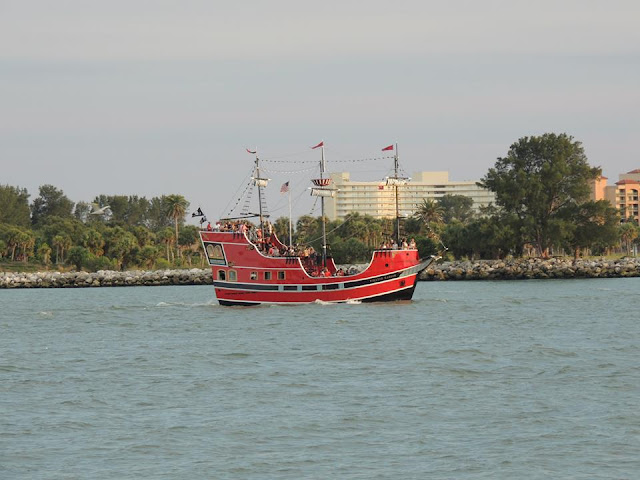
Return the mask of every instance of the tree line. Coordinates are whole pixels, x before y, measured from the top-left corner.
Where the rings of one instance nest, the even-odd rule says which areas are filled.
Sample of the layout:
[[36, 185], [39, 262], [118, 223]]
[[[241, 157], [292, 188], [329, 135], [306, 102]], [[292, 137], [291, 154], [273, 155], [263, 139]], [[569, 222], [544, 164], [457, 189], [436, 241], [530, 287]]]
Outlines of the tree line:
[[39, 186], [39, 194], [30, 205], [27, 189], [5, 185], [0, 187], [0, 260], [26, 263], [35, 262], [46, 267], [71, 265], [89, 270], [139, 268], [167, 268], [171, 266], [189, 266], [202, 263], [200, 256], [198, 231], [197, 227], [183, 224], [189, 203], [182, 195], [172, 194], [148, 199], [144, 197], [119, 195], [98, 195], [92, 203], [96, 206], [109, 206], [105, 213], [95, 214], [91, 203], [83, 202], [75, 203], [66, 196], [63, 191], [52, 185]]
[[[535, 256], [620, 253], [629, 255], [638, 242], [640, 230], [633, 220], [620, 218], [617, 211], [608, 201], [589, 201], [590, 183], [601, 175], [601, 169], [589, 165], [581, 143], [567, 135], [550, 133], [539, 136], [521, 138], [510, 147], [506, 156], [498, 159], [478, 184], [494, 192], [497, 203], [481, 210], [474, 209], [472, 199], [462, 196], [446, 195], [436, 200], [424, 199], [413, 216], [401, 219], [400, 237], [415, 240], [422, 257], [443, 252], [454, 258], [489, 259], [528, 255]], [[71, 265], [89, 270], [107, 269], [188, 267], [205, 265], [196, 226], [184, 224], [189, 203], [183, 195], [174, 194], [150, 198], [120, 195], [98, 195], [92, 203], [98, 206], [110, 206], [106, 214], [95, 214], [90, 203], [72, 201], [59, 189], [51, 185], [40, 186], [38, 196], [30, 204], [27, 189], [6, 185], [0, 187], [0, 261], [36, 262], [46, 267]], [[379, 219], [351, 212], [345, 218], [327, 223], [327, 244], [335, 261], [342, 264], [368, 262], [372, 251], [396, 236], [395, 219]], [[322, 218], [305, 215], [296, 220], [293, 243], [312, 246], [321, 251]], [[274, 222], [275, 231], [281, 240], [289, 239], [289, 218], [281, 217]]]

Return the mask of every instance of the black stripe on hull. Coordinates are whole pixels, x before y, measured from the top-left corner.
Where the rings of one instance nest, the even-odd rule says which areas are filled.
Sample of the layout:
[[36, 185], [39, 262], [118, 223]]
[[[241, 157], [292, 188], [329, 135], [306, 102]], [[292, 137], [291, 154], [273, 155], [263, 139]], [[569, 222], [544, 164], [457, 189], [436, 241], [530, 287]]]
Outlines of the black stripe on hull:
[[218, 300], [220, 305], [223, 306], [259, 306], [260, 304], [261, 303], [246, 302], [242, 302], [223, 300]]
[[361, 300], [363, 303], [378, 302], [400, 301], [407, 300], [411, 300], [415, 290], [417, 284], [417, 280], [411, 288], [410, 288], [394, 292], [373, 297], [365, 298]]

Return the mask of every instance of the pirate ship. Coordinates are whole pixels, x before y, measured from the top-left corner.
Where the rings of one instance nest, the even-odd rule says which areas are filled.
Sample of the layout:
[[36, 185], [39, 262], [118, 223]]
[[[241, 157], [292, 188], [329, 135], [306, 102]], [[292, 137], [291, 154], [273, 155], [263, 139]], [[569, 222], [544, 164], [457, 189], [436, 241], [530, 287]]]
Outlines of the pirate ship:
[[[264, 304], [301, 304], [317, 302], [333, 303], [354, 301], [371, 302], [410, 300], [414, 294], [418, 274], [438, 258], [434, 256], [424, 259], [420, 259], [416, 248], [383, 248], [373, 251], [371, 260], [362, 271], [345, 271], [337, 267], [327, 249], [324, 203], [325, 198], [335, 195], [336, 191], [332, 186], [330, 177], [325, 176], [325, 163], [324, 141], [312, 148], [321, 148], [320, 172], [319, 177], [312, 180], [311, 195], [319, 197], [321, 204], [322, 226], [322, 243], [321, 252], [316, 253], [310, 248], [294, 249], [289, 235], [289, 245], [283, 244], [265, 220], [263, 213], [263, 190], [270, 180], [261, 176], [259, 159], [256, 154], [253, 174], [251, 181], [258, 191], [259, 213], [253, 215], [259, 220], [257, 225], [247, 222], [246, 217], [222, 219], [212, 231], [201, 231], [200, 235], [204, 251], [212, 271], [214, 287], [219, 304], [227, 306], [250, 306]], [[397, 144], [394, 156], [394, 175], [387, 178], [387, 183], [396, 189], [396, 227], [397, 244], [401, 245], [399, 235], [398, 188], [408, 179], [398, 176]]]

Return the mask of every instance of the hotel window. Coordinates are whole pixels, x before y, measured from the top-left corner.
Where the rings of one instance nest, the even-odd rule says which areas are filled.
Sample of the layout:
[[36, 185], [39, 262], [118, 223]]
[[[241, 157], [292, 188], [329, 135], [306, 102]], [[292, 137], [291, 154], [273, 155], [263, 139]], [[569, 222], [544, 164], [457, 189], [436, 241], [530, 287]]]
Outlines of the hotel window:
[[264, 274], [264, 280], [271, 280], [272, 276], [270, 271], [265, 271]]
[[229, 270], [228, 275], [229, 282], [230, 281], [237, 281], [237, 272], [234, 270]]
[[250, 280], [257, 280], [257, 277], [258, 275], [256, 271], [252, 271], [251, 273], [250, 271]]
[[284, 280], [285, 278], [285, 271], [279, 271], [278, 270], [277, 275], [278, 280]]
[[220, 280], [225, 281], [226, 279], [226, 272], [223, 270], [218, 270], [217, 275], [217, 279]]

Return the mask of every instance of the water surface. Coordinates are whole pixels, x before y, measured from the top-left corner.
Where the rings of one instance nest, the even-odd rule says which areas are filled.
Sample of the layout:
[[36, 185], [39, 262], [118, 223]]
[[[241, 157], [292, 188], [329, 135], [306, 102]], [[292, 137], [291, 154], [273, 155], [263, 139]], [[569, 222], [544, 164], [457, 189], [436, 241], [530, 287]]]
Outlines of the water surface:
[[0, 479], [336, 478], [363, 479], [404, 478], [490, 479], [535, 478], [609, 479], [636, 478], [640, 469], [640, 329], [638, 325], [640, 278], [614, 279], [419, 283], [413, 303], [237, 308], [219, 307], [211, 286], [28, 290], [0, 290]]

